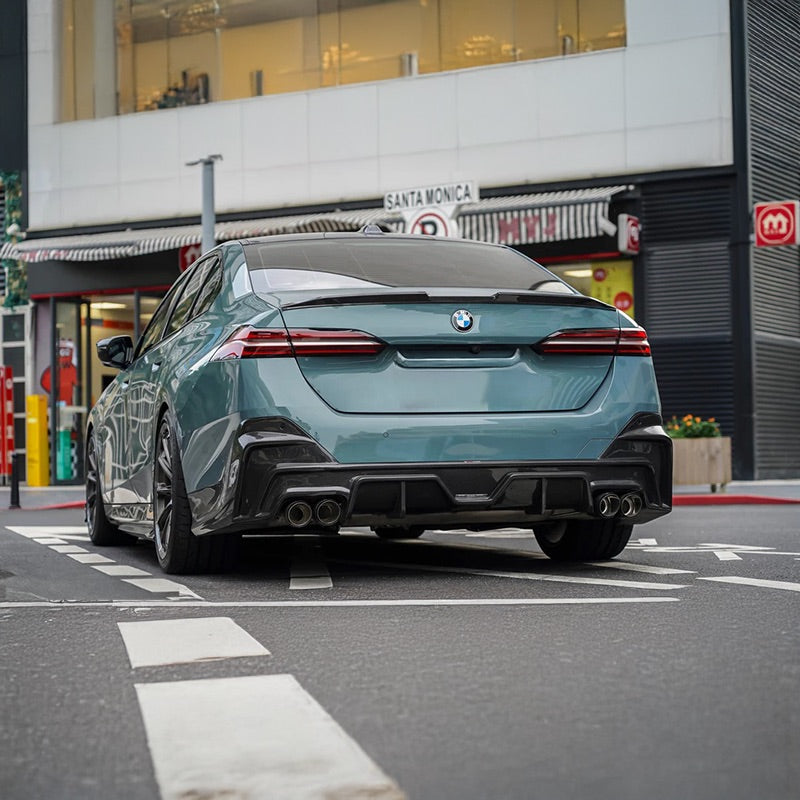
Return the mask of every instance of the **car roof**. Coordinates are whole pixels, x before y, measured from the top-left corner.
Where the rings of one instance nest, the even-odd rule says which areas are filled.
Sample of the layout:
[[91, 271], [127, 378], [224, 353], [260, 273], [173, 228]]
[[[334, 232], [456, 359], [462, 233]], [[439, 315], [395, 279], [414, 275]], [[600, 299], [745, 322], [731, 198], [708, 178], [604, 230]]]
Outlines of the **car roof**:
[[377, 242], [386, 241], [402, 241], [423, 244], [467, 245], [497, 248], [503, 248], [507, 246], [466, 239], [415, 234], [395, 233], [365, 233], [361, 231], [338, 231], [334, 232], [317, 232], [269, 235], [236, 240], [243, 245], [295, 242], [317, 240], [344, 241], [344, 240]]

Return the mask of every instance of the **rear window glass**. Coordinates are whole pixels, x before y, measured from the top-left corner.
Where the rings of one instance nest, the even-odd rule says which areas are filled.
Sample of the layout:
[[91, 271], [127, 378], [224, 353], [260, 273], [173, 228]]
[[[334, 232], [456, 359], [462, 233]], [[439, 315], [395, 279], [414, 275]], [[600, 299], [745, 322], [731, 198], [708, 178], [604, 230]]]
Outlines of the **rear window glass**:
[[525, 290], [574, 294], [573, 290], [535, 262], [512, 250], [468, 242], [425, 239], [376, 239], [366, 238], [316, 239], [245, 244], [244, 249], [254, 290], [259, 294], [292, 290], [367, 289], [377, 287], [438, 287]]

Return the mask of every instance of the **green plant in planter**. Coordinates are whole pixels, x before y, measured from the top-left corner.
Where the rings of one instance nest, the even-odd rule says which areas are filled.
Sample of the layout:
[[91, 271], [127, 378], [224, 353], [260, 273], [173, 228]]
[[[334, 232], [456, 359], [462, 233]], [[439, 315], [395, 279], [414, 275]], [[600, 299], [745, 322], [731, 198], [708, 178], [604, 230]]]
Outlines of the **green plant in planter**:
[[720, 437], [721, 433], [719, 425], [713, 417], [703, 420], [701, 417], [688, 414], [680, 419], [674, 416], [668, 421], [666, 427], [668, 435], [673, 438], [699, 438]]

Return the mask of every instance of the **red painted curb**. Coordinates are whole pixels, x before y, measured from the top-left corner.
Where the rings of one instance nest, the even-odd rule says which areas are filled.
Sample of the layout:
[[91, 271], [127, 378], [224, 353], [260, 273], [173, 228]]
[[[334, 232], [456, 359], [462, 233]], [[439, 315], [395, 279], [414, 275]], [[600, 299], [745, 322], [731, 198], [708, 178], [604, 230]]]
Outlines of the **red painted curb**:
[[84, 500], [78, 501], [71, 501], [57, 504], [20, 509], [27, 511], [33, 511], [56, 510], [61, 509], [82, 508], [86, 505]]
[[800, 504], [800, 499], [783, 498], [768, 496], [733, 494], [711, 494], [707, 495], [689, 494], [678, 494], [673, 496], [673, 506], [723, 505], [750, 505], [773, 504]]

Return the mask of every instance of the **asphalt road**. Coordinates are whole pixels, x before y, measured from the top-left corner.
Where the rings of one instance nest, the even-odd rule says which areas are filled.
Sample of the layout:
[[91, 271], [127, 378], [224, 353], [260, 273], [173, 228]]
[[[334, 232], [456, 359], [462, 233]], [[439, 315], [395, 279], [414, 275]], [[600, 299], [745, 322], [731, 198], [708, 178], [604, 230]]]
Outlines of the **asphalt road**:
[[429, 533], [418, 542], [387, 543], [358, 531], [332, 539], [246, 539], [238, 570], [225, 576], [164, 577], [146, 543], [104, 550], [87, 543], [78, 510], [4, 512], [0, 529], [0, 796], [5, 800], [182, 798], [188, 800], [250, 798], [352, 800], [524, 799], [797, 798], [800, 789], [800, 506], [725, 506], [676, 509], [669, 517], [635, 529], [633, 543], [614, 563], [563, 566], [544, 559], [530, 535], [517, 531], [489, 535]]

